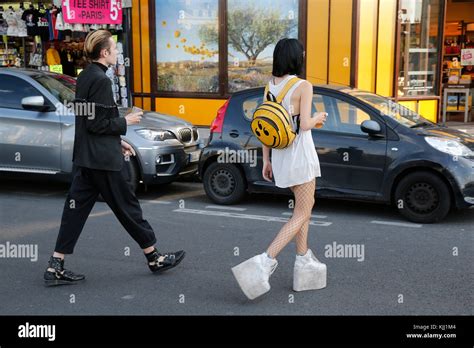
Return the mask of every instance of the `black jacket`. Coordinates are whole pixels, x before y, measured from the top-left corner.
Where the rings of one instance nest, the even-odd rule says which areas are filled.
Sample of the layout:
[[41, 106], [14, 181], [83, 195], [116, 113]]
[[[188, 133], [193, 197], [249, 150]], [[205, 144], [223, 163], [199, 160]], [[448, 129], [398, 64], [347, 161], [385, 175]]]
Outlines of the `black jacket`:
[[73, 161], [76, 166], [102, 170], [117, 171], [121, 170], [123, 163], [123, 157], [121, 149], [121, 135], [126, 135], [127, 127], [125, 118], [120, 117], [113, 95], [111, 81], [105, 73], [107, 69], [104, 65], [97, 63], [92, 63], [78, 76], [76, 87], [76, 98], [75, 137], [73, 155]]

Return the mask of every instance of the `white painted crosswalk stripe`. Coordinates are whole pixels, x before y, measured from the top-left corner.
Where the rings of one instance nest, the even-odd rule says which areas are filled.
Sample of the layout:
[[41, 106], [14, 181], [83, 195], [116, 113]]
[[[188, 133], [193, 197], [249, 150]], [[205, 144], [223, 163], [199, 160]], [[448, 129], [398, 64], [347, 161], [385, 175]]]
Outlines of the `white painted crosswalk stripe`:
[[[202, 210], [192, 209], [177, 209], [173, 212], [182, 213], [186, 213], [202, 215], [211, 216], [229, 217], [234, 218], [245, 219], [258, 220], [270, 222], [287, 222], [289, 218], [276, 217], [272, 216], [256, 215], [236, 213], [231, 212], [219, 211]], [[319, 226], [326, 226], [324, 227], [330, 226], [333, 222], [318, 221], [310, 220], [310, 225]]]
[[247, 209], [247, 208], [229, 207], [225, 206], [209, 205], [204, 208], [209, 209], [214, 209], [223, 210], [240, 211], [246, 211]]
[[406, 227], [415, 228], [420, 228], [424, 226], [420, 224], [409, 223], [405, 223], [388, 221], [382, 221], [374, 220], [370, 222], [373, 224], [387, 225], [392, 226]]
[[[312, 218], [320, 219], [324, 219], [328, 217], [324, 215], [311, 215]], [[291, 216], [294, 214], [289, 212], [285, 212], [281, 214], [287, 216]]]
[[167, 205], [173, 203], [168, 201], [151, 200], [143, 200], [140, 202], [144, 203], [155, 204], [163, 204]]

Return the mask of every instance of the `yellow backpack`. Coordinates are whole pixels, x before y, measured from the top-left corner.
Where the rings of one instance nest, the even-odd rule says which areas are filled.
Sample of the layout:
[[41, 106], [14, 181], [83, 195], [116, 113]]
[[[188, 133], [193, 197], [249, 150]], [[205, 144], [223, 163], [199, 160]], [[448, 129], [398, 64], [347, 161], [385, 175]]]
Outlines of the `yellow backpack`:
[[252, 131], [260, 142], [266, 146], [271, 148], [282, 149], [287, 147], [294, 141], [296, 134], [292, 129], [290, 113], [283, 107], [282, 102], [285, 96], [288, 92], [300, 79], [298, 78], [291, 78], [286, 84], [282, 90], [276, 98], [269, 92], [269, 84], [265, 87], [264, 102], [257, 107], [253, 115], [253, 119], [251, 123], [251, 127]]

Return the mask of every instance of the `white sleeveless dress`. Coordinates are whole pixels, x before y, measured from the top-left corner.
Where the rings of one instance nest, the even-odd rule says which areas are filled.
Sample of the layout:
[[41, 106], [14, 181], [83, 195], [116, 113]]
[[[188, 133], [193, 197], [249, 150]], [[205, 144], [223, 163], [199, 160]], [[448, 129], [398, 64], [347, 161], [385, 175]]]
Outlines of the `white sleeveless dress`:
[[[311, 181], [316, 177], [321, 177], [319, 160], [312, 137], [311, 130], [304, 131], [300, 129], [294, 141], [287, 147], [283, 149], [272, 149], [271, 159], [273, 175], [276, 187], [285, 188], [302, 184]], [[296, 78], [296, 75], [290, 75], [275, 86], [270, 80], [269, 85], [269, 91], [276, 97], [291, 78]], [[288, 111], [290, 111], [291, 98], [294, 91], [303, 81], [298, 81], [287, 93], [282, 102], [283, 107]], [[296, 121], [292, 116], [291, 120], [293, 130], [296, 131], [297, 127]]]

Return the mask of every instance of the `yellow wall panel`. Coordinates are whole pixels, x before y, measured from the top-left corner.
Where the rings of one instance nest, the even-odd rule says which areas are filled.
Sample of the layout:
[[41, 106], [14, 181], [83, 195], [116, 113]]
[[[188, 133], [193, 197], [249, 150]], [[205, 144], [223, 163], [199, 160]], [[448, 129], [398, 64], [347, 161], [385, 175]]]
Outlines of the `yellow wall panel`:
[[437, 122], [438, 108], [438, 100], [420, 100], [418, 106], [418, 111], [420, 115], [429, 120], [433, 122]]
[[329, 83], [350, 86], [351, 53], [352, 25], [352, 0], [331, 0], [330, 5], [330, 14], [329, 57]]
[[360, 7], [359, 16], [359, 36], [358, 59], [358, 78], [357, 87], [365, 91], [375, 92], [376, 54], [377, 32], [377, 14], [378, 0], [359, 0]]
[[398, 103], [408, 108], [413, 111], [418, 113], [422, 116], [428, 120], [437, 123], [438, 107], [438, 100], [420, 100], [418, 101], [399, 101]]
[[380, 0], [379, 15], [379, 21], [377, 59], [376, 86], [376, 93], [385, 96], [393, 96], [393, 80], [395, 67], [394, 65], [395, 43], [396, 19], [396, 5], [397, 0]]
[[402, 105], [415, 112], [418, 112], [417, 107], [417, 101], [398, 101], [398, 103]]
[[133, 52], [133, 91], [137, 93], [142, 92], [142, 83], [141, 78], [142, 74], [141, 69], [141, 48], [140, 25], [139, 27], [140, 19], [140, 0], [133, 0], [132, 5], [132, 24], [135, 30], [132, 30]]
[[143, 109], [146, 110], [151, 110], [151, 98], [143, 98]]
[[150, 32], [149, 13], [149, 9], [148, 0], [140, 0], [141, 8], [140, 6], [141, 28], [141, 35], [142, 45], [141, 49], [142, 67], [142, 88], [144, 93], [150, 93], [151, 89], [150, 84], [150, 66], [151, 68], [150, 59]]
[[308, 0], [307, 42], [306, 53], [306, 76], [309, 81], [314, 84], [327, 84], [327, 56], [329, 25], [329, 0]]
[[138, 108], [143, 108], [143, 104], [142, 99], [141, 97], [135, 97], [134, 99], [133, 106], [140, 107]]
[[199, 99], [161, 98], [156, 98], [155, 107], [156, 111], [162, 113], [176, 116], [184, 119], [196, 125], [209, 126], [215, 117], [216, 117], [217, 111], [227, 100]]

